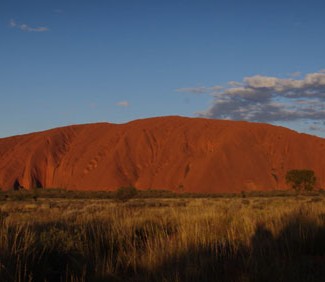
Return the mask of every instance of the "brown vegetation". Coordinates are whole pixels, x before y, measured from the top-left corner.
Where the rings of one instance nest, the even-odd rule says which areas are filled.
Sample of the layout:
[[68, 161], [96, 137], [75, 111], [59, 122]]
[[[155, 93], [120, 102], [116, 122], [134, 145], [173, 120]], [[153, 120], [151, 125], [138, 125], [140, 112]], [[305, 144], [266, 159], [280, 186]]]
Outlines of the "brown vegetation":
[[7, 281], [325, 281], [325, 211], [323, 194], [316, 196], [269, 197], [265, 198], [248, 195], [244, 197], [190, 199], [186, 198], [162, 199], [133, 199], [125, 203], [118, 203], [110, 199], [83, 200], [44, 198], [16, 201], [11, 195], [0, 202], [0, 281]]

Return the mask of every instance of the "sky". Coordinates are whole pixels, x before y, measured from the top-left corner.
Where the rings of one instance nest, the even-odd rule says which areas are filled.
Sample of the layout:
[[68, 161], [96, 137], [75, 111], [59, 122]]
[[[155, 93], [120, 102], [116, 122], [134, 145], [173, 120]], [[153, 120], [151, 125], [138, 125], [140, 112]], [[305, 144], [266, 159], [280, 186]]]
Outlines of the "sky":
[[54, 0], [0, 0], [0, 137], [4, 137], [73, 124], [101, 122], [123, 123], [136, 119], [170, 115], [252, 121], [284, 126], [300, 132], [325, 137], [325, 1], [321, 0], [245, 0]]

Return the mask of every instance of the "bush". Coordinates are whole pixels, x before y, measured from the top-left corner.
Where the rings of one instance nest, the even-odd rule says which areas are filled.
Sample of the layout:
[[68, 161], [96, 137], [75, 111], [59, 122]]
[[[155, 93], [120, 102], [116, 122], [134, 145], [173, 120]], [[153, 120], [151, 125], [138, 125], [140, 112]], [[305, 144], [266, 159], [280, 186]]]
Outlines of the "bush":
[[310, 191], [314, 189], [316, 182], [316, 178], [313, 170], [291, 170], [287, 172], [286, 177], [286, 181], [292, 188], [298, 192], [303, 190], [306, 191]]
[[115, 199], [121, 202], [125, 202], [132, 198], [136, 196], [138, 192], [136, 188], [131, 186], [129, 187], [121, 187], [118, 189], [117, 190], [115, 194]]

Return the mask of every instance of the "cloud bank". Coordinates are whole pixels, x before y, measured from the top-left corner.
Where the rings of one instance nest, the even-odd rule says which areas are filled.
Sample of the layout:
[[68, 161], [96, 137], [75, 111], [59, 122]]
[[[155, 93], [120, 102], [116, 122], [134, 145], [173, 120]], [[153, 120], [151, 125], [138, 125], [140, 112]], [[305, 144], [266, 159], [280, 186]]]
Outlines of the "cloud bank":
[[39, 27], [32, 27], [26, 24], [17, 24], [15, 20], [11, 19], [9, 23], [9, 26], [13, 28], [16, 28], [22, 31], [27, 32], [43, 32], [48, 31], [48, 28], [46, 27], [41, 26]]
[[242, 82], [230, 81], [225, 88], [216, 86], [212, 87], [201, 87], [196, 92], [195, 88], [188, 88], [190, 93], [202, 93], [202, 89], [206, 89], [206, 93], [213, 97], [212, 105], [205, 111], [199, 112], [198, 115], [202, 117], [221, 119], [238, 120], [243, 120], [256, 122], [277, 123], [301, 121], [307, 121], [313, 124], [313, 129], [324, 127], [325, 113], [325, 71], [318, 71], [320, 72], [306, 74], [302, 79], [287, 78], [289, 79], [257, 75], [244, 78]]

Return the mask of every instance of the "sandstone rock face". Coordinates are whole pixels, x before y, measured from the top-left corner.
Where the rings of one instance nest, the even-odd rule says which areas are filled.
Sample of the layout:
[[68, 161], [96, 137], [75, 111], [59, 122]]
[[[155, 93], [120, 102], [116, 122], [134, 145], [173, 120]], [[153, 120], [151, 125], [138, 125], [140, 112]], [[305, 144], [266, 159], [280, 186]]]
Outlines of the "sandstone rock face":
[[63, 188], [77, 190], [113, 190], [122, 186], [132, 185], [139, 189], [166, 189], [176, 191], [207, 193], [281, 189], [286, 189], [285, 174], [290, 169], [313, 169], [318, 179], [318, 188], [325, 188], [325, 139], [295, 132], [285, 128], [256, 123], [176, 117], [161, 117], [138, 120], [121, 125], [104, 123], [69, 126], [46, 131], [0, 139], [0, 187], [4, 189], [16, 188], [20, 186], [27, 188], [39, 187], [46, 188]]

